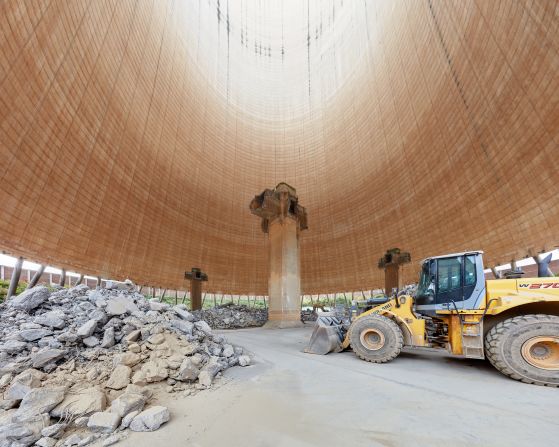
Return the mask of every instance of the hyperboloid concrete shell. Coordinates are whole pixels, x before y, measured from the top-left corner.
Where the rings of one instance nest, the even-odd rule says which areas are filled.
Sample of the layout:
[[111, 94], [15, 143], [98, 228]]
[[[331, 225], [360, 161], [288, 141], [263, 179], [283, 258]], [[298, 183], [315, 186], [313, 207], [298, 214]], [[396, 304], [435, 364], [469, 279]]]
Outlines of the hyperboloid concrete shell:
[[[383, 285], [376, 261], [387, 249], [396, 246], [411, 252], [413, 259], [468, 249], [484, 249], [488, 265], [557, 246], [559, 239], [559, 8], [556, 1], [439, 1], [161, 0], [5, 0], [0, 3], [0, 115], [1, 187], [0, 248], [9, 253], [91, 274], [123, 278], [170, 288], [185, 287], [184, 271], [196, 265], [208, 273], [207, 291], [265, 295], [267, 278], [266, 237], [247, 207], [254, 195], [283, 181], [295, 187], [301, 204], [307, 208], [309, 229], [301, 234], [302, 288], [304, 293], [362, 290]], [[406, 269], [406, 280], [415, 275], [416, 268]]]

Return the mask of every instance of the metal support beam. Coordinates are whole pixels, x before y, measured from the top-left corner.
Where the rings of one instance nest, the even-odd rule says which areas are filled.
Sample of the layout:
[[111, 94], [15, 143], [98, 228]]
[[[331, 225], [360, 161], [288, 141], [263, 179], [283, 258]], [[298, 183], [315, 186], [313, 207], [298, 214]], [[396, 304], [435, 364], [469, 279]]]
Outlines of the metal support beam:
[[11, 279], [8, 290], [6, 299], [8, 299], [15, 295], [21, 274], [23, 262], [23, 258], [19, 257], [16, 262], [16, 264], [12, 273]]
[[32, 278], [29, 282], [27, 288], [28, 289], [35, 287], [43, 274], [46, 267], [45, 265], [40, 265], [38, 270], [37, 270]]

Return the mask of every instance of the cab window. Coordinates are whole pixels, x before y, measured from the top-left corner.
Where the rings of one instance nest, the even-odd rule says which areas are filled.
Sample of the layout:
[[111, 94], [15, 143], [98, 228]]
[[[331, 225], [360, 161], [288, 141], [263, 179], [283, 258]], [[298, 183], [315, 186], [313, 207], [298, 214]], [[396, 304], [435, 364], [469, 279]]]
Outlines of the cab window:
[[476, 275], [476, 271], [475, 256], [465, 256], [465, 264], [464, 271], [465, 269], [464, 286], [466, 287], [475, 285], [477, 280]]
[[438, 293], [446, 293], [458, 289], [462, 287], [461, 275], [462, 265], [462, 257], [457, 258], [438, 259]]

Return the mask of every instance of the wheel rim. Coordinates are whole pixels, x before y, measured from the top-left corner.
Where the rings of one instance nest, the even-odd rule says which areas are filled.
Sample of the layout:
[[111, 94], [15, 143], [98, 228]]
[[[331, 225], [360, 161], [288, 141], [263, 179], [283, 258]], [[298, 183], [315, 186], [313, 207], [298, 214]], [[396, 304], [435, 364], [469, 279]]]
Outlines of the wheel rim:
[[360, 335], [360, 339], [361, 343], [366, 349], [374, 351], [381, 349], [384, 345], [385, 341], [384, 335], [379, 331], [375, 329], [370, 328], [362, 331]]
[[559, 370], [559, 337], [555, 336], [543, 337], [545, 336], [540, 336], [529, 339], [522, 345], [522, 356], [528, 363], [535, 367], [546, 370]]

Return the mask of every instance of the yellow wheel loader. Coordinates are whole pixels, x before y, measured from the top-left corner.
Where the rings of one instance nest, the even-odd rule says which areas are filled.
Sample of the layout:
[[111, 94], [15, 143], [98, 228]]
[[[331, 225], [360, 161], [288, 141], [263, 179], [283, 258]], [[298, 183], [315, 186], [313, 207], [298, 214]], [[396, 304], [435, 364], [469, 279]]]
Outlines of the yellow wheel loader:
[[559, 387], [559, 277], [549, 277], [485, 280], [481, 250], [428, 258], [423, 260], [416, 297], [405, 295], [373, 300], [370, 308], [360, 314], [347, 317], [326, 314], [318, 318], [306, 352], [318, 354], [341, 351], [350, 347], [360, 359], [376, 363], [386, 363], [397, 357], [403, 347], [432, 348], [446, 349], [452, 354], [478, 359], [487, 358], [498, 371], [514, 379], [528, 383]]

